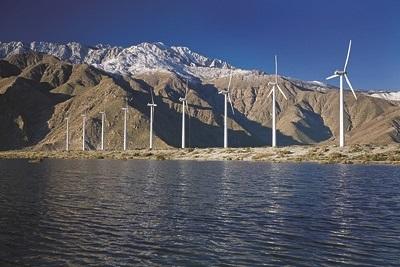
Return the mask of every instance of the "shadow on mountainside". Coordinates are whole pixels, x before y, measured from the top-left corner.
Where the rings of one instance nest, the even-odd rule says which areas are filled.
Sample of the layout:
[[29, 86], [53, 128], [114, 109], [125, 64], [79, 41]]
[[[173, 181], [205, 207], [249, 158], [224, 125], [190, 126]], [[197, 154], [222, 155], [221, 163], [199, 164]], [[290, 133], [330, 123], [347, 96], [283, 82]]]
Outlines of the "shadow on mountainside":
[[27, 146], [31, 146], [36, 144], [44, 138], [50, 131], [47, 123], [54, 112], [54, 106], [58, 103], [67, 100], [69, 96], [58, 94], [49, 93], [47, 89], [42, 87], [40, 83], [26, 78], [17, 77], [10, 87], [5, 89], [3, 94], [0, 94], [0, 120], [3, 126], [0, 130], [0, 137], [2, 141], [0, 145], [0, 150], [16, 149], [20, 149]]
[[[271, 145], [272, 133], [272, 129], [263, 125], [258, 122], [249, 119], [234, 107], [234, 113], [233, 115], [230, 106], [228, 112], [228, 117], [235, 122], [245, 130], [235, 131], [243, 133], [241, 136], [246, 136], [243, 140], [234, 135], [230, 139], [230, 146], [236, 147], [245, 146], [251, 146], [253, 147]], [[224, 113], [223, 106], [224, 101], [223, 96], [218, 94], [218, 88], [211, 84], [204, 85], [200, 85], [200, 88], [196, 88], [199, 97], [208, 103], [212, 108], [213, 112], [216, 116], [216, 120], [222, 130], [223, 126]], [[277, 135], [278, 145], [294, 145], [299, 143], [291, 137], [283, 134], [277, 129]], [[221, 129], [221, 136], [223, 133]]]
[[308, 137], [306, 138], [312, 140], [304, 140], [304, 142], [309, 143], [316, 143], [328, 140], [328, 139], [332, 138], [333, 135], [329, 127], [326, 126], [324, 122], [322, 117], [318, 114], [314, 112], [307, 109], [302, 108], [299, 106], [299, 110], [304, 114], [304, 118], [300, 121], [292, 123], [295, 124], [296, 128], [300, 130], [303, 134], [302, 135]]

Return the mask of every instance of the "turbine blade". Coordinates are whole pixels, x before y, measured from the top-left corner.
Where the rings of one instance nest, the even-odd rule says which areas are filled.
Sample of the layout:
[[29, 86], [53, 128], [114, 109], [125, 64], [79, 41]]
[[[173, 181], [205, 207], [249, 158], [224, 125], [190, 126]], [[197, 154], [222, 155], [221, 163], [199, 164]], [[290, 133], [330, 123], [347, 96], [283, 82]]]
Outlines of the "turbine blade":
[[185, 96], [185, 100], [189, 89], [188, 88], [188, 79], [186, 79], [186, 85]]
[[336, 74], [335, 74], [333, 75], [332, 75], [326, 78], [326, 80], [329, 80], [340, 76]]
[[233, 115], [234, 113], [234, 108], [233, 107], [231, 98], [229, 92], [228, 94], [228, 98], [232, 111]]
[[152, 89], [149, 89], [151, 94], [151, 98], [152, 104], [154, 104], [154, 100], [153, 93]]
[[350, 88], [356, 100], [357, 100], [357, 97], [353, 88], [349, 79], [346, 74], [344, 76], [346, 80], [346, 81]]
[[346, 71], [347, 67], [350, 54], [352, 41], [350, 40], [349, 44], [348, 49], [346, 60], [344, 66], [344, 72]]
[[282, 95], [283, 95], [286, 100], [287, 100], [287, 98], [283, 91], [277, 83], [277, 87]]
[[274, 89], [275, 88], [272, 88], [269, 93], [267, 97], [268, 99], [270, 97]]
[[186, 106], [185, 104], [187, 112], [187, 113], [189, 117], [189, 110], [187, 100], [186, 102]]
[[277, 80], [278, 66], [277, 59], [277, 55], [275, 55], [275, 81], [277, 84]]
[[232, 70], [231, 68], [230, 74], [228, 86], [227, 90], [229, 93], [232, 78]]

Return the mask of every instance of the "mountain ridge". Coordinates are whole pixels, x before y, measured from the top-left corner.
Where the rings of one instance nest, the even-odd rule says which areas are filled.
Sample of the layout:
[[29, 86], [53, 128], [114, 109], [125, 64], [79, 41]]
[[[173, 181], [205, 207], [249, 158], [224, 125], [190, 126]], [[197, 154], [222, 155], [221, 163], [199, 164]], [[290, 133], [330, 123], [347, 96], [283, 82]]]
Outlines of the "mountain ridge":
[[[248, 70], [235, 67], [226, 61], [215, 58], [210, 58], [192, 50], [185, 46], [167, 46], [161, 42], [153, 42], [155, 43], [144, 42], [126, 47], [118, 46], [112, 46], [107, 44], [85, 45], [78, 42], [69, 42], [65, 44], [40, 41], [35, 41], [28, 43], [17, 41], [10, 42], [0, 42], [0, 58], [4, 59], [11, 55], [25, 53], [30, 51], [53, 55], [61, 60], [74, 64], [80, 64], [85, 63], [108, 72], [112, 74], [129, 76], [147, 72], [170, 71], [174, 72], [184, 78], [194, 80], [209, 80], [228, 75], [232, 71], [238, 74], [245, 74], [250, 75], [254, 73], [266, 73], [259, 70]], [[295, 78], [287, 77], [283, 77], [301, 86], [311, 89], [332, 89], [337, 87], [318, 81], [303, 81]], [[383, 91], [367, 91], [371, 96], [396, 101], [400, 101], [399, 93], [395, 92], [389, 92]]]
[[34, 42], [28, 43], [18, 42], [0, 43], [0, 58], [4, 58], [14, 54], [19, 54], [30, 51], [48, 54], [55, 56], [62, 60], [75, 64], [87, 63], [108, 72], [123, 75], [137, 74], [151, 70], [157, 70], [164, 69], [177, 72], [182, 76], [189, 77], [197, 77], [207, 75], [207, 69], [222, 70], [226, 70], [234, 68], [225, 61], [219, 59], [206, 57], [183, 46], [173, 46], [169, 47], [160, 42], [150, 43], [145, 42], [127, 47], [114, 46], [100, 44], [93, 46], [88, 46], [75, 42], [70, 42], [66, 44], [61, 44], [49, 42]]

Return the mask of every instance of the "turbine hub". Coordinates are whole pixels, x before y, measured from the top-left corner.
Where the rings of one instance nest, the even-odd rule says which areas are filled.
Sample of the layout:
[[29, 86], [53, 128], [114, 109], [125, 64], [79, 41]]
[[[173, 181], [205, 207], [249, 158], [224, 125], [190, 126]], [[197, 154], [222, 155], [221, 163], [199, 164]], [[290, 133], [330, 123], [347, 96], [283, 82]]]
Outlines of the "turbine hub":
[[336, 75], [342, 76], [343, 75], [348, 73], [344, 71], [342, 71], [336, 70], [334, 73]]

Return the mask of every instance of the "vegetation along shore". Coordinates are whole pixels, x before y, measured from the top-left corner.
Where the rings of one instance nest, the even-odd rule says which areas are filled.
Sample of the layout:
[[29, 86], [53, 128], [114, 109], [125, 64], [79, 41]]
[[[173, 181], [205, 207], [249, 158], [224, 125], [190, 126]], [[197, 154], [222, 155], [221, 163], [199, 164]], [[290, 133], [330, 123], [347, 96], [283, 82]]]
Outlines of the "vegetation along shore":
[[226, 149], [220, 148], [199, 148], [177, 149], [140, 149], [124, 151], [41, 151], [28, 150], [8, 151], [0, 152], [0, 159], [27, 159], [33, 162], [39, 162], [45, 159], [108, 159], [123, 160], [140, 159], [163, 160], [195, 160], [204, 161], [233, 160], [254, 161], [277, 162], [306, 162], [329, 163], [343, 163], [347, 164], [358, 163], [375, 163], [400, 164], [400, 145], [354, 145], [343, 148], [336, 146], [321, 145], [317, 146], [293, 146], [278, 148], [230, 148]]

